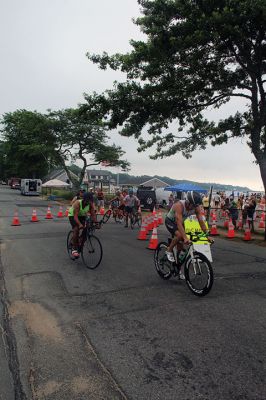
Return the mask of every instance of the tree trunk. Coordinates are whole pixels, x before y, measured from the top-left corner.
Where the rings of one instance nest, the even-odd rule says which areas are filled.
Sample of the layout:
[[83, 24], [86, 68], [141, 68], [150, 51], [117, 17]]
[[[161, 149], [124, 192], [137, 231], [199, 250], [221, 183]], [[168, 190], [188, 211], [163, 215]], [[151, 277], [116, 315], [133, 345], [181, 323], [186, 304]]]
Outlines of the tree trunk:
[[[259, 164], [262, 180], [264, 188], [264, 192], [266, 195], [266, 154], [265, 154], [262, 160]], [[266, 242], [266, 226], [265, 224], [264, 239]], [[264, 212], [265, 214], [265, 210], [264, 208]]]

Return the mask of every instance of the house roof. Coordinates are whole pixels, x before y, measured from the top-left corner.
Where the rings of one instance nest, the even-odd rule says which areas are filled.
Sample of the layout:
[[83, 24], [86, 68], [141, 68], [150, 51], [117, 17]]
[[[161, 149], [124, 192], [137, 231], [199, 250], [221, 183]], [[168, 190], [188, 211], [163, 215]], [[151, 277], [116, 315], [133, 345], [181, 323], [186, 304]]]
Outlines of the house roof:
[[[64, 181], [64, 179], [68, 179], [68, 177], [64, 169], [53, 169], [48, 175], [44, 177], [43, 181], [46, 182], [53, 179], [58, 179]], [[70, 171], [70, 175], [75, 179], [77, 180], [79, 179], [77, 175]]]
[[169, 185], [165, 182], [157, 178], [153, 178], [140, 184], [142, 186], [150, 186], [148, 187], [153, 186], [151, 187], [156, 188], [165, 187]]
[[94, 175], [99, 175], [106, 176], [110, 175], [110, 172], [105, 170], [94, 170], [96, 169], [91, 170], [87, 169], [86, 171], [89, 176]]

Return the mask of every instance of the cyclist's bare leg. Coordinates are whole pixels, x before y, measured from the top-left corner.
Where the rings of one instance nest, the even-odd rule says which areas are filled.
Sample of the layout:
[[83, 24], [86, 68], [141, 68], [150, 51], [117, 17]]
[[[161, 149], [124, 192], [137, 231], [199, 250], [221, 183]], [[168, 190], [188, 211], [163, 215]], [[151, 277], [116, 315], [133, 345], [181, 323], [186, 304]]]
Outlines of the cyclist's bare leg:
[[176, 231], [175, 234], [174, 238], [173, 238], [171, 243], [170, 244], [167, 251], [172, 253], [175, 246], [176, 246], [179, 251], [183, 249], [183, 245], [179, 242], [182, 242], [182, 236], [179, 231]]
[[73, 249], [78, 250], [79, 236], [79, 227], [77, 224], [73, 229], [73, 237], [72, 241]]

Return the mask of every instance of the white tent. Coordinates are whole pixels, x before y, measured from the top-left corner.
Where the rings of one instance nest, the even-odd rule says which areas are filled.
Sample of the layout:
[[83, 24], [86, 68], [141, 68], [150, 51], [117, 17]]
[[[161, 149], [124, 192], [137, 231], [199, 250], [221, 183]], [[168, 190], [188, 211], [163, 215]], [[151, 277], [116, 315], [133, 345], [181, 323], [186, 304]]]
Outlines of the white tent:
[[157, 178], [153, 178], [149, 180], [140, 184], [140, 186], [147, 187], [159, 188], [163, 188], [169, 185], [165, 182]]
[[52, 179], [52, 180], [45, 182], [47, 183], [42, 184], [42, 187], [53, 188], [63, 188], [71, 186], [67, 183], [57, 179]]

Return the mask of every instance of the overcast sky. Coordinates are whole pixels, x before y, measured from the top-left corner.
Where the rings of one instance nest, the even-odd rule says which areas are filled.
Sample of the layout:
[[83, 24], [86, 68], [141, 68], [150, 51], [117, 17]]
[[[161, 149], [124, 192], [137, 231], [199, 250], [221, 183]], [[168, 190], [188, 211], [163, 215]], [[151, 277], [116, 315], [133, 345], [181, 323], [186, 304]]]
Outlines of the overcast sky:
[[[0, 0], [0, 46], [1, 50], [0, 79], [1, 94], [0, 101], [0, 114], [21, 109], [36, 110], [44, 113], [48, 108], [56, 110], [75, 106], [83, 101], [83, 93], [100, 92], [112, 87], [114, 80], [124, 80], [123, 74], [112, 71], [102, 71], [88, 61], [85, 55], [87, 51], [100, 54], [104, 51], [110, 53], [130, 51], [129, 40], [143, 38], [137, 26], [133, 24], [132, 19], [140, 14], [139, 6], [136, 0]], [[245, 142], [240, 140], [221, 146], [194, 153], [192, 159], [186, 160], [180, 154], [163, 160], [153, 161], [148, 158], [148, 153], [136, 153], [137, 144], [133, 139], [123, 138], [114, 132], [110, 140], [121, 145], [126, 152], [125, 157], [132, 163], [131, 174], [138, 175], [142, 174], [168, 176], [175, 179], [185, 179], [203, 182], [213, 182], [247, 186], [255, 190], [263, 190], [259, 169], [254, 163], [254, 158]], [[225, 111], [216, 111], [211, 114], [216, 121], [233, 109], [237, 110], [243, 106], [239, 103], [235, 102], [226, 107]]]

